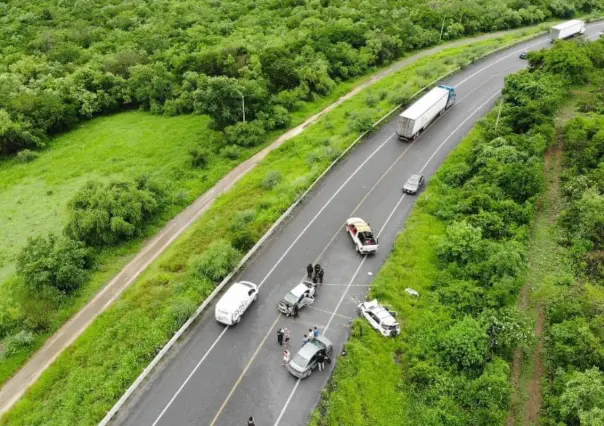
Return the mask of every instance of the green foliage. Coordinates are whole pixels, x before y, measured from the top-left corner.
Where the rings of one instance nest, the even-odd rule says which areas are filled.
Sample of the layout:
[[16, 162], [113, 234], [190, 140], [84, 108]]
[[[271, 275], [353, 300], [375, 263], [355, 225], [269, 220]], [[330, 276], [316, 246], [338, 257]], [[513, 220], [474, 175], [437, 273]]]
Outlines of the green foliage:
[[207, 249], [198, 259], [194, 260], [194, 269], [200, 276], [205, 277], [215, 282], [219, 282], [230, 273], [239, 260], [241, 254], [226, 240], [221, 239], [214, 242]]
[[265, 131], [262, 124], [258, 121], [254, 121], [252, 122], [240, 122], [234, 125], [226, 127], [224, 131], [227, 143], [244, 147], [253, 147], [264, 143]]
[[135, 237], [140, 233], [144, 226], [161, 208], [164, 202], [162, 189], [153, 182], [144, 177], [140, 177], [135, 181], [112, 181], [107, 184], [95, 181], [90, 181], [75, 194], [69, 205], [70, 211], [70, 216], [66, 229], [67, 234], [73, 238], [95, 247], [115, 244]]
[[[216, 284], [195, 271], [195, 260], [206, 251], [212, 242], [226, 238], [233, 245], [240, 234], [243, 247], [255, 242], [331, 162], [334, 154], [348, 148], [359, 134], [347, 131], [347, 119], [351, 112], [365, 111], [375, 120], [392, 107], [386, 97], [374, 108], [367, 107], [362, 97], [355, 97], [321, 117], [320, 122], [271, 153], [250, 173], [241, 179], [234, 188], [220, 197], [213, 206], [122, 295], [119, 302], [107, 309], [42, 376], [38, 384], [0, 422], [27, 425], [71, 422], [74, 417], [82, 424], [97, 424], [128, 386], [184, 321], [184, 316], [209, 295]], [[156, 149], [176, 148], [155, 158], [147, 151], [139, 152], [140, 142], [133, 150], [128, 141], [146, 133], [138, 130], [127, 134], [118, 150], [119, 158], [142, 165], [151, 157], [160, 163], [147, 163], [152, 170], [162, 171], [171, 159], [178, 159], [167, 167], [193, 194], [226, 171], [212, 161], [212, 175], [201, 185], [200, 175], [186, 168], [190, 161], [187, 149], [205, 136], [186, 139], [197, 132], [191, 116], [190, 126], [177, 139], [188, 143], [183, 145], [155, 139], [148, 140]], [[455, 68], [455, 61], [442, 65], [447, 58], [456, 58], [469, 48], [483, 54], [519, 38], [517, 32], [502, 37], [475, 42], [465, 46], [449, 49], [422, 59], [375, 84], [375, 91], [391, 91], [405, 81], [410, 94], [420, 89], [421, 82], [414, 78], [417, 68], [445, 66], [444, 73]], [[126, 257], [105, 266], [106, 270], [94, 275], [93, 282], [84, 289], [86, 293], [48, 317], [49, 302], [27, 301], [28, 325], [46, 333], [53, 330], [88, 301], [102, 285], [124, 265]], [[379, 389], [397, 389], [401, 382], [401, 366], [406, 354], [399, 341], [391, 341], [397, 347], [391, 352], [381, 352], [376, 348], [364, 371], [370, 371], [373, 378], [365, 383], [380, 383]], [[380, 392], [371, 401], [373, 419], [379, 420], [386, 412], [395, 422], [406, 402], [396, 395]], [[485, 384], [497, 384], [496, 396], [482, 398], [481, 407], [488, 406], [489, 401], [499, 407], [506, 404], [496, 398], [506, 398], [509, 390], [499, 382], [507, 371], [497, 362], [497, 368], [485, 367]], [[433, 241], [421, 234], [422, 250], [399, 253], [400, 264], [416, 260], [426, 267], [425, 253], [433, 253]], [[439, 414], [452, 418], [463, 412], [452, 397], [434, 397]], [[235, 212], [244, 212], [251, 209], [256, 211], [254, 219], [238, 232], [231, 231]], [[26, 359], [23, 355], [0, 365], [0, 379], [4, 380]], [[460, 382], [465, 390], [468, 379], [456, 373], [442, 378], [450, 395]], [[262, 182], [272, 170], [284, 177], [277, 186], [278, 191], [263, 188]], [[413, 276], [412, 283], [422, 292], [434, 282], [433, 277]], [[321, 99], [311, 108], [307, 105], [296, 114], [297, 121], [317, 112], [313, 108], [330, 101]], [[515, 220], [527, 220], [524, 214], [503, 203], [502, 211]], [[442, 223], [431, 216], [431, 222], [422, 225], [422, 232], [442, 231]], [[352, 407], [347, 401], [344, 405], [347, 413], [360, 413], [368, 406], [363, 403]], [[216, 153], [223, 145], [219, 138], [210, 137], [211, 151]], [[102, 118], [94, 134], [112, 128]], [[355, 396], [373, 397], [369, 385]], [[352, 87], [343, 85], [332, 99], [336, 99]], [[150, 119], [146, 124], [156, 134], [162, 134]], [[498, 418], [502, 412], [493, 408], [487, 418]], [[141, 246], [135, 242], [127, 245], [127, 254]], [[317, 160], [309, 165], [306, 159], [313, 152]], [[423, 407], [409, 412], [434, 413]], [[168, 120], [182, 124], [185, 117], [176, 117]], [[472, 416], [460, 424], [477, 424]], [[178, 133], [183, 126], [175, 125], [169, 132]], [[465, 405], [473, 395], [463, 394]], [[384, 340], [376, 336], [374, 341], [380, 345]], [[180, 184], [169, 187], [182, 191]], [[359, 375], [355, 365], [352, 377]], [[83, 402], [71, 405], [74, 398]], [[253, 150], [242, 150], [247, 156]], [[102, 165], [113, 163], [108, 158]], [[45, 153], [36, 163], [44, 161]], [[131, 148], [127, 156], [122, 152]], [[33, 345], [24, 354], [31, 353]], [[409, 268], [410, 274], [418, 270]]]
[[207, 166], [209, 159], [209, 151], [202, 146], [196, 145], [189, 150], [189, 154], [190, 154], [193, 167], [199, 168], [203, 168]]
[[485, 356], [487, 352], [488, 342], [488, 337], [484, 326], [474, 319], [470, 317], [464, 317], [463, 319], [455, 323], [452, 328], [442, 335], [439, 345], [439, 350], [443, 351], [442, 355], [445, 362], [450, 365], [454, 366], [463, 371], [481, 371], [485, 363]]
[[39, 155], [40, 154], [36, 152], [28, 149], [24, 149], [24, 150], [18, 152], [17, 155], [17, 159], [23, 163], [28, 163], [34, 161]]
[[282, 176], [280, 172], [275, 170], [272, 170], [267, 173], [264, 178], [262, 182], [262, 186], [263, 188], [268, 190], [272, 189], [278, 185], [281, 181], [282, 180]]
[[17, 271], [23, 278], [34, 295], [42, 291], [47, 286], [54, 288], [64, 293], [70, 293], [77, 289], [88, 278], [88, 270], [91, 266], [91, 258], [90, 251], [80, 242], [64, 237], [57, 237], [50, 233], [46, 238], [42, 237], [30, 238], [27, 244], [22, 250], [17, 259]]
[[[48, 135], [68, 129], [80, 120], [133, 107], [141, 107], [154, 113], [172, 115], [195, 112], [211, 115], [217, 128], [222, 129], [242, 120], [242, 95], [245, 99], [246, 120], [253, 120], [262, 115], [269, 128], [282, 128], [288, 120], [285, 108], [293, 112], [301, 101], [330, 93], [338, 82], [357, 77], [376, 67], [384, 66], [409, 51], [437, 44], [441, 38], [441, 26], [444, 21], [442, 39], [447, 40], [479, 33], [535, 24], [551, 17], [565, 18], [601, 7], [601, 3], [581, 0], [541, 0], [531, 3], [503, 0], [444, 1], [358, 2], [352, 7], [341, 1], [288, 2], [277, 4], [271, 0], [260, 4], [230, 0], [202, 3], [191, 0], [160, 0], [144, 6], [135, 1], [118, 5], [108, 0], [100, 0], [92, 4], [69, 4], [56, 0], [49, 0], [43, 3], [13, 5], [2, 9], [3, 25], [0, 40], [0, 61], [2, 92], [0, 96], [0, 155], [41, 147]], [[472, 52], [460, 61], [466, 65], [477, 56]], [[576, 68], [574, 59], [566, 63]]]

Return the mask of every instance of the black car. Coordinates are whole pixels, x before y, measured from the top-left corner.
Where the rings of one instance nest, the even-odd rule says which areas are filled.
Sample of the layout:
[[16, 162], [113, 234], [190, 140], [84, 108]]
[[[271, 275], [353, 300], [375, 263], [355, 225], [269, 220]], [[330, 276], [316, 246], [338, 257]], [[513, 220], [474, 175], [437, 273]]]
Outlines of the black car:
[[526, 59], [527, 57], [527, 53], [528, 52], [525, 51], [521, 52], [520, 57], [520, 59]]
[[403, 187], [403, 192], [409, 194], [417, 194], [425, 182], [423, 175], [419, 174], [413, 174], [407, 181]]

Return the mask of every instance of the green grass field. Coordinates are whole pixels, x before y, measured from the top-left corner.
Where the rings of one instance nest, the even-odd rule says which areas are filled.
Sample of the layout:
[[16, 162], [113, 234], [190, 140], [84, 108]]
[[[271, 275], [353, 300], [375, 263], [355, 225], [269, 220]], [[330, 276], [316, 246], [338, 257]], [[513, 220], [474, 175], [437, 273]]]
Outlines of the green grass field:
[[217, 239], [232, 239], [234, 231], [247, 233], [255, 242], [291, 204], [362, 131], [353, 127], [360, 116], [374, 122], [393, 107], [401, 97], [408, 96], [446, 72], [468, 64], [481, 55], [537, 30], [520, 30], [509, 35], [463, 47], [452, 48], [423, 59], [385, 79], [322, 117], [319, 122], [271, 153], [259, 166], [237, 183], [233, 189], [219, 198], [212, 208], [173, 244], [124, 294], [117, 303], [100, 316], [78, 340], [48, 369], [15, 407], [1, 419], [0, 424], [27, 425], [70, 424], [76, 420], [80, 424], [96, 424], [178, 328], [215, 287], [216, 282], [200, 276], [194, 266], [209, 248], [206, 236], [209, 232]]
[[0, 229], [0, 283], [14, 272], [14, 258], [28, 237], [45, 234], [50, 231], [59, 233], [66, 222], [67, 204], [72, 195], [88, 180], [150, 174], [163, 180], [179, 183], [171, 190], [182, 194], [183, 202], [189, 201], [207, 186], [206, 181], [214, 181], [224, 170], [224, 166], [208, 171], [191, 169], [188, 150], [207, 133], [208, 118], [200, 116], [160, 117], [141, 112], [128, 112], [109, 117], [96, 119], [82, 125], [77, 129], [51, 141], [48, 149], [42, 151], [40, 157], [31, 163], [21, 163], [17, 159], [5, 160], [0, 164], [0, 221], [3, 225]]

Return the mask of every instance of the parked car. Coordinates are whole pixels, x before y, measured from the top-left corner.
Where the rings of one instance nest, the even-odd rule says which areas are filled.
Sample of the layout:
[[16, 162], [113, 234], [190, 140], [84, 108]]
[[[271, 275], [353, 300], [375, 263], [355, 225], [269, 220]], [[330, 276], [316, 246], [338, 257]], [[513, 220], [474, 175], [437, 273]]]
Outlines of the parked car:
[[302, 346], [302, 347], [287, 365], [287, 368], [290, 373], [296, 377], [303, 379], [311, 375], [313, 370], [318, 366], [317, 359], [319, 352], [324, 351], [325, 354], [329, 356], [332, 351], [332, 342], [323, 335], [319, 335]]
[[390, 307], [381, 305], [375, 298], [374, 300], [361, 303], [358, 307], [359, 314], [365, 318], [373, 328], [379, 332], [384, 336], [389, 337], [394, 337], [400, 334], [400, 327], [398, 323], [395, 319], [397, 313], [390, 310]]
[[279, 301], [277, 306], [279, 311], [288, 316], [293, 313], [294, 306], [297, 306], [299, 311], [303, 307], [313, 304], [316, 291], [316, 286], [313, 282], [305, 281], [296, 286]]
[[345, 230], [350, 236], [355, 245], [356, 251], [362, 254], [376, 253], [379, 247], [377, 238], [373, 236], [372, 230], [368, 223], [360, 218], [350, 218], [346, 221]]
[[425, 182], [424, 176], [420, 174], [413, 174], [406, 182], [403, 187], [403, 192], [409, 194], [417, 194], [423, 186]]
[[519, 57], [521, 58], [519, 59], [526, 59], [527, 57], [527, 53], [528, 52], [525, 51], [521, 52], [521, 53]]
[[233, 325], [239, 323], [243, 314], [248, 308], [258, 297], [258, 286], [252, 282], [242, 281], [233, 284], [225, 293], [217, 303], [215, 309], [215, 316], [216, 320], [226, 325]]

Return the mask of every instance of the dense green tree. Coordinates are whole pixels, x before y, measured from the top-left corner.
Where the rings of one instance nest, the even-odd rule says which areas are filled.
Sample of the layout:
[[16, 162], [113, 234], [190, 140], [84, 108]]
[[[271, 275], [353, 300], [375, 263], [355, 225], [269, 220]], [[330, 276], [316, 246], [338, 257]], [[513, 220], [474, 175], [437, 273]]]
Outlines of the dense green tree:
[[140, 178], [135, 181], [123, 180], [106, 183], [90, 181], [77, 192], [69, 204], [69, 219], [66, 228], [66, 233], [74, 239], [82, 241], [91, 246], [97, 246], [110, 245], [130, 239], [138, 235], [148, 220], [159, 211], [163, 204], [162, 191], [157, 185], [145, 178]]
[[34, 293], [38, 293], [48, 286], [65, 293], [70, 293], [77, 289], [87, 278], [92, 258], [89, 250], [82, 243], [63, 236], [58, 237], [50, 233], [47, 237], [30, 238], [20, 253], [17, 260], [17, 272], [25, 281], [27, 285]]

